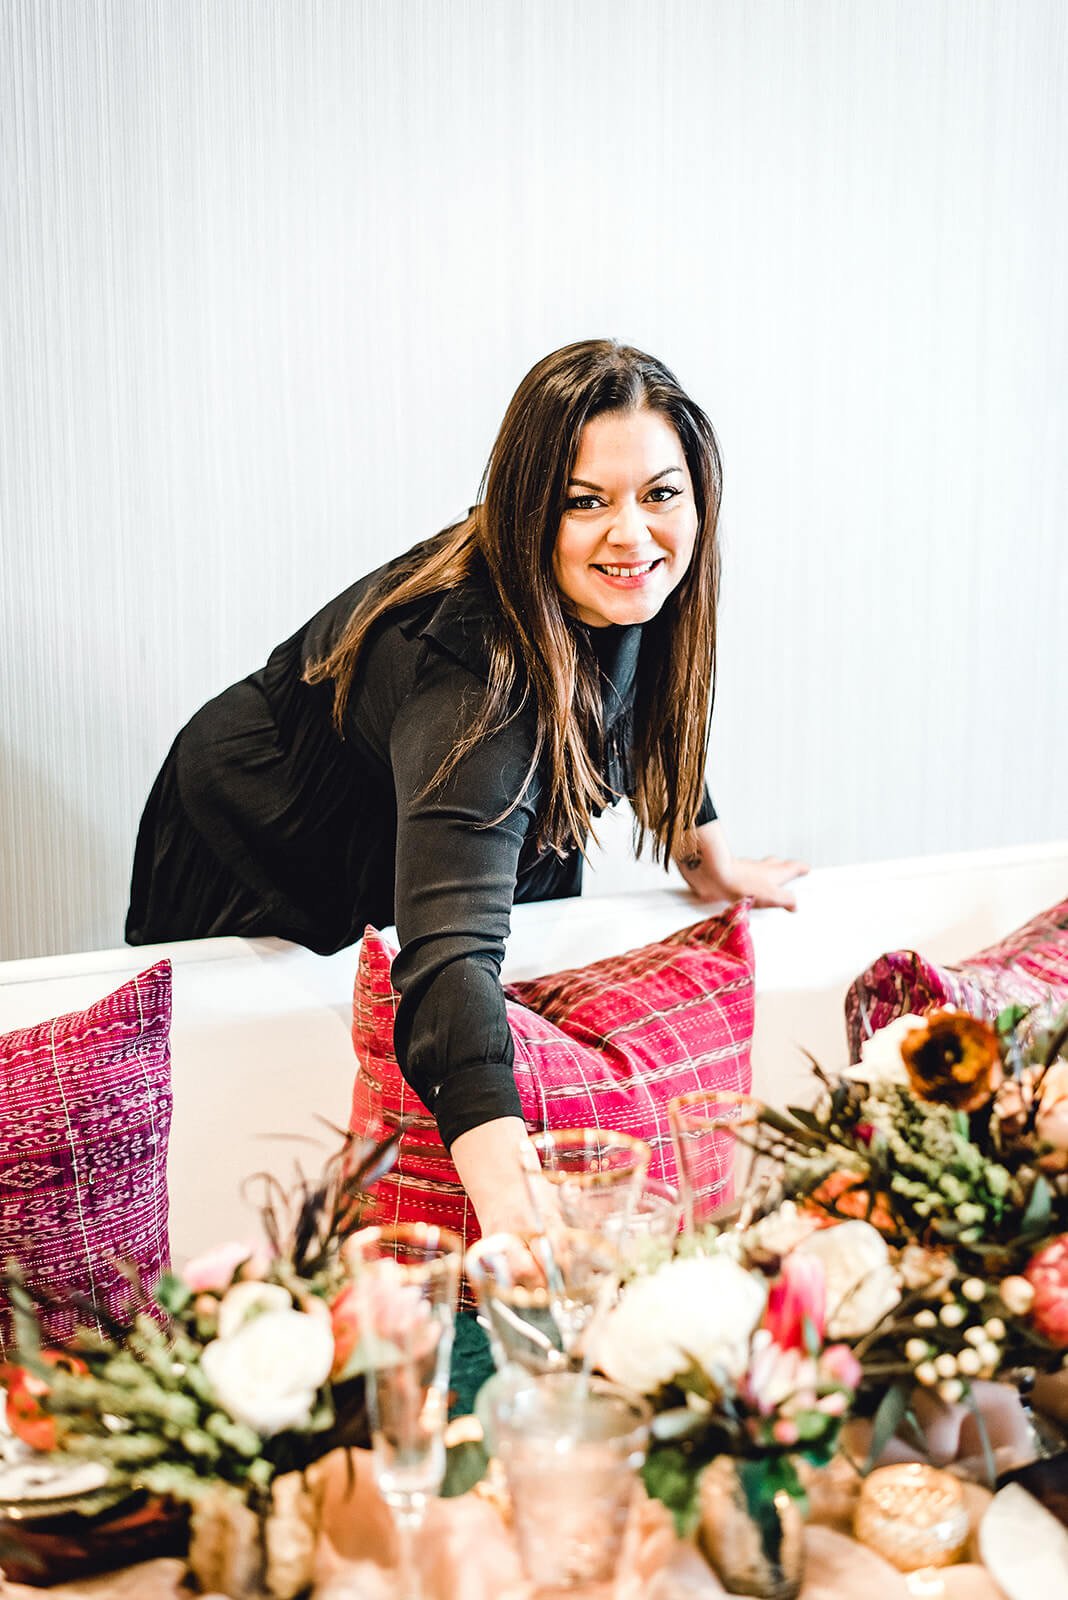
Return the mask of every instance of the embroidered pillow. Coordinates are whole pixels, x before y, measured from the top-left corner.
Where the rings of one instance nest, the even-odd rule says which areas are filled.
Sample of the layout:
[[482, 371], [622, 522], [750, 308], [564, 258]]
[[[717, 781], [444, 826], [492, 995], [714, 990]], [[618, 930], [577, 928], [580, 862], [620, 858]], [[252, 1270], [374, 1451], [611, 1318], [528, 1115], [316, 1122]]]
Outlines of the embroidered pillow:
[[[143, 1299], [131, 1305], [133, 1290], [115, 1263], [133, 1261], [149, 1289], [169, 1263], [166, 1164], [172, 1105], [170, 1074], [171, 964], [165, 959], [83, 1011], [0, 1036], [0, 1269], [16, 1261], [29, 1285], [53, 1297], [75, 1290], [113, 1314], [146, 1307]], [[72, 1307], [60, 1307], [44, 1315], [47, 1336], [60, 1340], [72, 1333], [77, 1317]], [[9, 1308], [0, 1289], [0, 1356], [11, 1335]]]
[[[649, 1176], [676, 1181], [666, 1105], [677, 1094], [703, 1087], [748, 1092], [751, 1084], [750, 1049], [754, 1016], [753, 956], [745, 902], [726, 912], [631, 952], [506, 988], [507, 1012], [515, 1044], [515, 1077], [527, 1130], [597, 1126], [628, 1132], [647, 1140], [653, 1149]], [[432, 1117], [402, 1078], [393, 1049], [393, 1018], [397, 998], [389, 977], [395, 952], [369, 927], [362, 944], [354, 997], [353, 1041], [358, 1063], [350, 1125], [359, 1132], [390, 1130], [403, 1117], [412, 1119], [395, 1168], [376, 1185], [372, 1199], [378, 1222], [430, 1220], [460, 1232], [469, 1242], [478, 1236], [477, 1222]]]
[[846, 1021], [851, 1061], [859, 1060], [861, 1044], [870, 1031], [877, 1031], [898, 1016], [954, 1006], [991, 1020], [1010, 1003], [1056, 1009], [1068, 1002], [1068, 899], [1045, 911], [1002, 940], [956, 966], [939, 966], [910, 949], [886, 953], [855, 980], [846, 995]]

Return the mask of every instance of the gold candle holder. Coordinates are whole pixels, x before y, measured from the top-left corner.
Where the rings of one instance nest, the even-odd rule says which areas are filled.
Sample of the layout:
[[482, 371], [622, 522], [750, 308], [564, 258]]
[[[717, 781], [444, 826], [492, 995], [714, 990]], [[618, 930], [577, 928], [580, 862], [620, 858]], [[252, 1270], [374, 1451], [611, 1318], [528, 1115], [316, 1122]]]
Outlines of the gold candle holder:
[[856, 1509], [854, 1528], [858, 1539], [902, 1572], [950, 1565], [961, 1557], [968, 1539], [970, 1523], [960, 1482], [952, 1475], [921, 1463], [888, 1466], [875, 1470], [865, 1480]]

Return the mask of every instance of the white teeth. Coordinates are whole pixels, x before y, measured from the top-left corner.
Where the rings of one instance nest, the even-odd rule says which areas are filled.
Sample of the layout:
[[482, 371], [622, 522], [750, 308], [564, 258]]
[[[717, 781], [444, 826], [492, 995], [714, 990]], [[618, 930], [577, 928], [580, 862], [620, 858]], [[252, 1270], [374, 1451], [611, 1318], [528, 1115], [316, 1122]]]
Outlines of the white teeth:
[[610, 576], [640, 576], [650, 571], [656, 563], [651, 561], [640, 565], [623, 567], [601, 564], [600, 569]]

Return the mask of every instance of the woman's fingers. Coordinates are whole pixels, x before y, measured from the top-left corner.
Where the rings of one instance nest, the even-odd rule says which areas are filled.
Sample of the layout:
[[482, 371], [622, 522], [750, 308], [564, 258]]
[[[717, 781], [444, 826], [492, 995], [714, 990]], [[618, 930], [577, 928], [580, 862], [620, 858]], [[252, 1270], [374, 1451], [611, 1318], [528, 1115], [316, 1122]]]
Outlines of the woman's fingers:
[[789, 885], [810, 870], [807, 864], [797, 859], [767, 857], [759, 861], [738, 862], [737, 867], [745, 885], [745, 894], [751, 897], [756, 908], [778, 908], [793, 912], [797, 907], [796, 897]]
[[787, 882], [808, 874], [810, 870], [809, 864], [797, 859], [768, 856], [756, 865], [765, 866], [775, 877], [778, 882]]

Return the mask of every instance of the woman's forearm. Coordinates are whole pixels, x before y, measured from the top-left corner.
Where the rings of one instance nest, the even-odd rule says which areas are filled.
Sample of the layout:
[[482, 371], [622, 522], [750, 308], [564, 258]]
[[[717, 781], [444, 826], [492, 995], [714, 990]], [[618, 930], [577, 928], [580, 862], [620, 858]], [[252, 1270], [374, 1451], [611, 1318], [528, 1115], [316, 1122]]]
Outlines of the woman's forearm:
[[451, 1155], [461, 1181], [474, 1207], [483, 1234], [506, 1232], [522, 1234], [531, 1232], [536, 1226], [522, 1165], [523, 1154], [527, 1144], [527, 1132], [522, 1120], [515, 1117], [501, 1117], [464, 1132], [452, 1142]]

